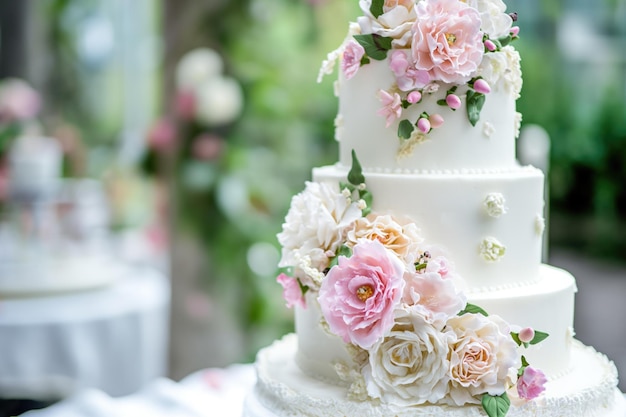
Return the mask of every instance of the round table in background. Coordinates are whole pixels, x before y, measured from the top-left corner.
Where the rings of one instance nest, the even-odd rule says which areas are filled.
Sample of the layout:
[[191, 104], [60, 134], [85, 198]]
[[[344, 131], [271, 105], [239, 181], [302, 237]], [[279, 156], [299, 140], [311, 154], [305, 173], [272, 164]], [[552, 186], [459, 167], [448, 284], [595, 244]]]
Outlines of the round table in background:
[[58, 399], [63, 398], [79, 389], [96, 388], [112, 396], [128, 395], [135, 392], [157, 377], [165, 376], [167, 372], [170, 288], [168, 279], [153, 268], [125, 266], [120, 270], [119, 277], [110, 285], [86, 291], [25, 298], [0, 299], [0, 399], [18, 398], [38, 400]]

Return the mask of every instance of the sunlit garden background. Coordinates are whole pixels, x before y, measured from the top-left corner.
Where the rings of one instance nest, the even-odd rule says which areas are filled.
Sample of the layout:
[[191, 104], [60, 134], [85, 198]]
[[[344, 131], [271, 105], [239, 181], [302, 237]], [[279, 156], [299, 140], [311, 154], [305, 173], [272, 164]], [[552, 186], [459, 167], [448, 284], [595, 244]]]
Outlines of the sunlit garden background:
[[[316, 84], [319, 63], [344, 39], [346, 22], [358, 14], [357, 0], [163, 0], [59, 0], [13, 1], [0, 1], [0, 106], [6, 106], [7, 97], [31, 86], [41, 103], [19, 120], [0, 120], [0, 156], [20, 132], [38, 132], [57, 138], [64, 148], [64, 175], [104, 180], [113, 209], [113, 227], [120, 240], [119, 248], [137, 261], [153, 263], [168, 273], [172, 284], [171, 343], [171, 375], [177, 379], [203, 367], [252, 360], [257, 349], [292, 329], [292, 313], [284, 307], [280, 288], [275, 282], [279, 253], [276, 238], [291, 198], [310, 177], [312, 167], [335, 163], [337, 155], [333, 124], [337, 106], [330, 77]], [[550, 248], [564, 249], [580, 258], [626, 264], [626, 6], [622, 0], [508, 0], [508, 9], [518, 11], [522, 38], [516, 45], [523, 58], [524, 88], [518, 106], [526, 123], [543, 126], [551, 138], [549, 173]], [[0, 158], [0, 206], [7, 167]]]

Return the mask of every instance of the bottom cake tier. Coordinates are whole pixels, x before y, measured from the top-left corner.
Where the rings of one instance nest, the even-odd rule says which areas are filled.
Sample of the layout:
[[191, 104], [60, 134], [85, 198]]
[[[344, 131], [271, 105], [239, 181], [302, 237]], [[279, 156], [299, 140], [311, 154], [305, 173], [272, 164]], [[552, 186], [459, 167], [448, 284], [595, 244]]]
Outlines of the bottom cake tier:
[[[347, 399], [347, 387], [331, 385], [306, 375], [301, 371], [294, 360], [297, 350], [297, 335], [290, 334], [259, 352], [256, 364], [258, 380], [254, 389], [248, 396], [244, 405], [243, 417], [294, 417], [298, 416], [321, 417], [397, 417], [434, 416], [482, 417], [486, 415], [480, 406], [470, 405], [462, 407], [454, 407], [442, 405], [429, 405], [406, 407], [391, 406], [372, 401], [356, 401]], [[626, 401], [617, 388], [617, 372], [612, 362], [592, 348], [572, 339], [570, 372], [550, 379], [542, 396], [531, 402], [513, 402], [506, 417], [626, 417]]]

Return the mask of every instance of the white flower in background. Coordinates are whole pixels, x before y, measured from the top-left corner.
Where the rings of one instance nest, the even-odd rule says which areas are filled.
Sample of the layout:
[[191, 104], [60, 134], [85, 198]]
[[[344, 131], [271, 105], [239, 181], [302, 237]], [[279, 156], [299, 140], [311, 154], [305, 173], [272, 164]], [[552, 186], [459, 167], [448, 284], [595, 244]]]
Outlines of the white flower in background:
[[485, 261], [491, 262], [495, 262], [500, 260], [504, 256], [506, 251], [506, 247], [497, 239], [493, 237], [487, 237], [481, 242], [480, 247], [480, 254]]
[[501, 193], [497, 193], [489, 193], [485, 199], [483, 204], [488, 215], [492, 217], [497, 218], [502, 215], [507, 213], [507, 208], [505, 205], [506, 201], [504, 197]]
[[289, 267], [297, 266], [300, 259], [307, 257], [311, 262], [311, 267], [323, 271], [329, 264], [330, 257], [334, 256], [343, 241], [347, 230], [362, 214], [356, 203], [342, 194], [337, 188], [325, 183], [307, 182], [304, 191], [296, 195], [292, 199], [290, 208], [286, 216], [282, 231], [278, 236], [278, 240], [282, 247], [282, 256], [278, 267]]
[[196, 91], [196, 117], [198, 121], [212, 126], [227, 124], [234, 121], [241, 113], [243, 106], [243, 93], [240, 84], [232, 77], [219, 77], [210, 79], [201, 84]]
[[218, 53], [211, 49], [207, 48], [198, 48], [189, 52], [182, 57], [177, 66], [175, 75], [177, 88], [180, 90], [193, 90], [197, 88], [206, 81], [221, 76], [224, 65], [222, 59]]
[[485, 316], [471, 313], [451, 318], [445, 328], [456, 336], [450, 346], [450, 384], [449, 399], [454, 405], [461, 406], [468, 403], [480, 403], [482, 394], [500, 395], [515, 383], [512, 379], [521, 365], [521, 361], [517, 351], [517, 345], [510, 336], [510, 330], [508, 324], [497, 315]]
[[410, 46], [412, 36], [411, 31], [412, 26], [417, 17], [415, 10], [415, 0], [385, 0], [382, 14], [376, 18], [370, 11], [372, 0], [360, 0], [359, 4], [365, 16], [358, 17], [357, 21], [363, 34], [374, 34], [393, 39], [392, 44], [396, 47], [405, 47]]
[[467, 0], [466, 3], [472, 7], [478, 10], [481, 17], [481, 29], [492, 38], [496, 39], [508, 35], [513, 23], [512, 19], [506, 12], [506, 4], [501, 0]]
[[423, 316], [399, 309], [395, 325], [387, 337], [376, 343], [369, 351], [369, 363], [364, 367], [363, 373], [370, 397], [381, 399], [383, 403], [401, 406], [411, 406], [428, 402], [435, 403], [445, 397], [448, 391], [449, 373], [448, 346], [454, 344], [455, 336], [452, 332], [441, 332], [425, 320]]
[[357, 219], [352, 228], [348, 231], [346, 245], [352, 248], [360, 239], [376, 240], [380, 242], [388, 249], [394, 252], [401, 260], [407, 264], [411, 264], [416, 253], [418, 252], [419, 244], [424, 240], [419, 234], [420, 230], [415, 223], [408, 221], [401, 224], [389, 215], [381, 215], [379, 216], [371, 214], [366, 218], [361, 218]]

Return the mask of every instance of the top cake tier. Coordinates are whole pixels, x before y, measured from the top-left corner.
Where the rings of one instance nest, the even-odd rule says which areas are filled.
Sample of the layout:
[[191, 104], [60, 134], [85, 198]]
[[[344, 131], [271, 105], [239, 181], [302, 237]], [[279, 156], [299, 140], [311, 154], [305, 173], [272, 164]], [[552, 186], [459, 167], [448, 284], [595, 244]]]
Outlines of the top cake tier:
[[350, 33], [339, 49], [331, 53], [322, 68], [322, 74], [330, 72], [336, 59], [341, 67], [336, 92], [339, 98], [339, 111], [336, 120], [336, 138], [339, 142], [340, 165], [350, 167], [352, 150], [356, 152], [364, 169], [385, 172], [418, 172], [507, 169], [516, 165], [515, 140], [519, 132], [521, 117], [514, 107], [522, 85], [519, 54], [510, 44], [517, 36], [518, 31], [501, 1], [455, 0], [434, 1], [416, 0], [393, 1], [361, 0], [362, 16], [350, 26]]

